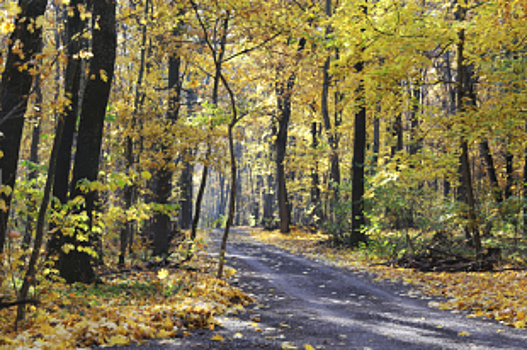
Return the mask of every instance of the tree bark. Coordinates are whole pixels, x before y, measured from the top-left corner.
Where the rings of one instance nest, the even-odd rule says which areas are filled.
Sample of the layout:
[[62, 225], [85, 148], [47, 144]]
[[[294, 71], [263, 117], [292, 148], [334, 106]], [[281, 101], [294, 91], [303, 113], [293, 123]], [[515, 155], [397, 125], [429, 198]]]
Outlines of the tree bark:
[[[358, 105], [358, 111], [355, 115], [355, 120], [352, 168], [352, 222], [349, 243], [350, 247], [357, 247], [359, 244], [367, 242], [367, 238], [363, 230], [365, 224], [364, 203], [365, 182], [364, 177], [365, 154], [366, 144], [366, 113], [364, 83], [363, 78], [361, 77], [357, 93], [357, 97], [356, 101]], [[361, 74], [364, 68], [364, 62], [360, 60], [355, 66], [356, 74]], [[362, 13], [367, 14], [367, 9], [364, 4]]]
[[[35, 109], [37, 113], [34, 121], [35, 125], [33, 126], [32, 133], [30, 151], [30, 157], [31, 167], [39, 165], [39, 156], [38, 151], [40, 142], [40, 138], [42, 115], [42, 92], [40, 86], [41, 81], [40, 80], [41, 76], [39, 74], [36, 78], [35, 87], [36, 92]], [[28, 248], [32, 240], [34, 225], [34, 219], [33, 214], [36, 210], [36, 204], [35, 198], [28, 199], [27, 209], [28, 211], [25, 232], [22, 245], [24, 249]], [[36, 168], [31, 170], [28, 176], [28, 180], [33, 183], [37, 178], [37, 172]], [[36, 184], [34, 183], [30, 185], [34, 188], [36, 188]]]
[[[44, 14], [47, 4], [47, 0], [20, 1], [19, 6], [21, 11], [15, 22], [15, 28], [8, 41], [13, 44], [8, 46], [5, 66], [0, 85], [0, 133], [3, 133], [4, 138], [1, 144], [3, 155], [0, 159], [1, 185], [14, 188], [25, 114], [33, 77], [27, 69], [33, 67], [34, 54], [39, 50], [41, 41], [41, 28], [33, 28], [32, 23], [40, 16]], [[7, 210], [0, 210], [0, 255], [4, 249], [9, 213], [9, 207], [12, 197], [4, 192], [0, 196]], [[13, 52], [13, 46], [17, 43], [22, 52], [23, 56]], [[19, 66], [29, 68], [19, 70]], [[31, 23], [31, 30], [27, 29]]]
[[[468, 214], [467, 212], [468, 222], [467, 231], [471, 238], [478, 258], [482, 256], [482, 249], [480, 235], [477, 225], [477, 221], [471, 173], [468, 151], [468, 142], [466, 136], [462, 134], [461, 139], [461, 165], [462, 181], [465, 197], [465, 201], [468, 207]], [[457, 100], [458, 112], [462, 113], [467, 111], [465, 98], [472, 102], [471, 103], [475, 104], [475, 93], [473, 89], [473, 81], [472, 72], [468, 72], [468, 68], [465, 64], [464, 50], [465, 44], [465, 30], [461, 28], [458, 33], [457, 54], [457, 75], [458, 79], [457, 90]], [[466, 15], [466, 5], [458, 4], [455, 16], [458, 21], [465, 21]]]
[[490, 152], [489, 144], [487, 138], [479, 144], [481, 154], [485, 162], [487, 175], [490, 181], [491, 189], [492, 196], [496, 202], [498, 204], [502, 203], [503, 199], [501, 189], [500, 189], [495, 169], [493, 158]]
[[[68, 191], [71, 169], [72, 150], [74, 137], [78, 120], [79, 108], [79, 98], [81, 86], [81, 59], [73, 57], [80, 52], [82, 44], [79, 34], [80, 35], [85, 27], [86, 23], [81, 19], [79, 10], [77, 5], [84, 3], [84, 0], [74, 0], [67, 6], [71, 6], [73, 10], [73, 16], [66, 16], [66, 36], [64, 39], [64, 44], [66, 48], [67, 61], [64, 94], [70, 98], [70, 105], [61, 116], [64, 120], [64, 128], [59, 147], [57, 160], [55, 180], [53, 184], [53, 197], [56, 197], [62, 205], [68, 201]], [[62, 234], [59, 229], [53, 235], [48, 243], [48, 256], [51, 257], [59, 254], [60, 249], [62, 245]], [[67, 12], [66, 8], [63, 12]]]
[[[87, 84], [82, 105], [82, 111], [79, 126], [77, 151], [75, 156], [71, 194], [71, 199], [80, 195], [85, 197], [85, 207], [89, 220], [90, 232], [93, 221], [93, 213], [95, 209], [96, 191], [82, 192], [78, 185], [82, 180], [97, 181], [105, 115], [113, 77], [116, 52], [116, 24], [115, 13], [116, 7], [115, 2], [104, 0], [93, 0], [93, 9], [92, 26], [94, 27], [92, 48], [93, 54], [90, 65]], [[89, 252], [92, 248], [89, 241], [79, 242], [76, 237], [65, 237], [65, 243], [72, 244], [75, 248], [68, 252], [62, 251], [60, 262], [60, 274], [68, 283], [79, 282], [90, 283], [96, 278], [94, 273]], [[89, 234], [89, 232], [79, 232], [81, 228], [76, 228], [77, 234]]]
[[277, 88], [277, 96], [278, 126], [278, 131], [275, 143], [276, 155], [276, 170], [278, 205], [279, 215], [279, 225], [281, 233], [288, 233], [290, 230], [290, 214], [288, 197], [287, 192], [285, 167], [284, 163], [287, 145], [288, 133], [288, 128], [291, 112], [291, 98], [292, 90], [294, 85], [295, 75], [292, 73], [287, 82], [288, 83], [279, 82]]
[[[169, 64], [169, 88], [170, 92], [169, 101], [169, 109], [167, 115], [167, 123], [170, 125], [178, 119], [181, 92], [180, 71], [180, 57], [171, 56]], [[161, 149], [164, 154], [168, 152], [165, 157], [163, 166], [158, 171], [158, 179], [156, 189], [156, 203], [163, 205], [168, 204], [172, 189], [171, 183], [173, 175], [173, 169], [170, 167], [173, 160], [173, 156], [167, 146], [163, 145]], [[164, 255], [168, 255], [169, 247], [169, 235], [172, 229], [170, 217], [167, 213], [160, 212], [156, 212], [154, 216], [154, 256]]]

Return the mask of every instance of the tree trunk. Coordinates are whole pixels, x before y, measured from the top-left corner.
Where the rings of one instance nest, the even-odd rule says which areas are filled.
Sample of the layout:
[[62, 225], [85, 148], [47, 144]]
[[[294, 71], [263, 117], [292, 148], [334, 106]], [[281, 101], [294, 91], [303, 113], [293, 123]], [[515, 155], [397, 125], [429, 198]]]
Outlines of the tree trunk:
[[[181, 61], [179, 57], [171, 56], [169, 64], [169, 89], [170, 93], [169, 100], [169, 109], [167, 115], [167, 122], [170, 126], [177, 120], [179, 112], [181, 90], [180, 75], [180, 63]], [[172, 163], [173, 158], [169, 151], [168, 146], [163, 145], [161, 148], [163, 154], [169, 152], [165, 157], [163, 165], [157, 172], [158, 180], [156, 188], [156, 203], [163, 205], [168, 204], [172, 189], [171, 183], [173, 175]], [[156, 212], [154, 216], [154, 256], [164, 255], [168, 255], [169, 247], [169, 237], [172, 227], [169, 214], [160, 212]]]
[[375, 117], [374, 119], [373, 142], [373, 146], [372, 169], [372, 173], [373, 175], [376, 171], [378, 164], [379, 155], [380, 149], [380, 121], [379, 117]]
[[289, 119], [291, 114], [291, 95], [294, 82], [294, 75], [291, 75], [287, 84], [288, 89], [284, 89], [283, 82], [279, 83], [279, 87], [277, 87], [277, 94], [278, 104], [277, 109], [279, 114], [278, 119], [279, 126], [275, 146], [276, 150], [277, 188], [279, 218], [280, 222], [279, 225], [281, 233], [286, 233], [290, 231], [290, 218], [289, 203], [287, 193], [285, 166], [284, 163], [287, 145]]
[[187, 150], [183, 156], [184, 159], [183, 164], [183, 169], [180, 177], [178, 182], [181, 189], [180, 197], [179, 228], [182, 229], [187, 229], [191, 228], [192, 216], [193, 184], [192, 185], [193, 171], [193, 165], [190, 160], [186, 159], [191, 154], [191, 150]]
[[[93, 31], [93, 42], [92, 49], [93, 53], [88, 74], [89, 78], [87, 84], [82, 105], [82, 111], [79, 126], [77, 151], [75, 156], [71, 194], [71, 199], [80, 195], [85, 197], [86, 203], [85, 208], [89, 218], [89, 227], [91, 228], [95, 206], [96, 191], [82, 192], [78, 186], [81, 180], [95, 181], [97, 180], [105, 114], [113, 77], [116, 48], [116, 40], [115, 3], [111, 1], [101, 0], [93, 0], [93, 9], [92, 26], [100, 28]], [[84, 241], [79, 242], [76, 237], [65, 237], [65, 242], [73, 245], [77, 249], [72, 249], [68, 252], [62, 251], [60, 262], [60, 274], [68, 283], [79, 282], [90, 283], [96, 278], [94, 273], [89, 252], [93, 250], [89, 243]], [[78, 232], [82, 229], [76, 228], [77, 234], [88, 234], [91, 232]]]
[[[36, 18], [44, 14], [47, 4], [47, 0], [34, 0], [30, 2], [19, 0], [19, 6], [21, 11], [15, 23], [15, 29], [9, 39], [10, 43], [18, 43], [17, 48], [21, 50], [22, 54], [12, 52], [16, 44], [10, 45], [7, 50], [7, 56], [4, 70], [0, 84], [0, 131], [3, 135], [3, 142], [1, 143], [3, 155], [0, 159], [0, 185], [7, 186], [14, 189], [25, 113], [33, 78], [28, 69], [17, 69], [26, 65], [29, 68], [33, 67], [34, 54], [39, 50], [41, 41], [41, 28], [34, 29], [33, 24]], [[4, 249], [9, 213], [9, 207], [12, 197], [4, 193], [0, 194], [0, 198], [7, 210], [0, 210], [0, 255]], [[27, 29], [31, 24], [31, 30]]]
[[513, 181], [514, 183], [513, 174], [513, 159], [514, 157], [512, 153], [508, 150], [507, 151], [505, 156], [506, 162], [506, 185], [505, 189], [504, 194], [506, 200], [510, 198], [512, 195]]
[[485, 162], [486, 167], [486, 171], [490, 182], [492, 195], [497, 204], [500, 204], [503, 200], [501, 189], [500, 189], [495, 169], [493, 158], [490, 152], [489, 144], [487, 138], [479, 144], [481, 154]]
[[[66, 48], [67, 62], [64, 94], [71, 99], [71, 104], [60, 117], [64, 119], [64, 128], [59, 147], [59, 152], [57, 160], [55, 180], [53, 186], [53, 196], [57, 198], [62, 205], [68, 201], [68, 191], [71, 169], [71, 163], [73, 142], [77, 124], [79, 111], [79, 98], [81, 86], [81, 59], [72, 57], [80, 52], [82, 44], [79, 36], [87, 24], [81, 19], [77, 4], [84, 4], [84, 0], [76, 0], [71, 2], [69, 6], [73, 7], [73, 16], [67, 16], [66, 25], [66, 36], [64, 39], [64, 44]], [[58, 229], [48, 243], [48, 256], [51, 257], [59, 254], [62, 243], [62, 233]], [[67, 12], [66, 8], [63, 12]]]
[[[276, 187], [273, 172], [269, 170], [265, 180], [266, 184], [264, 188], [264, 201], [262, 223], [266, 230], [270, 230], [275, 229], [274, 216], [274, 204], [276, 203], [275, 196], [276, 191], [272, 191]], [[275, 145], [273, 142], [269, 142], [269, 152], [268, 157], [271, 159], [276, 158], [275, 151]], [[277, 130], [274, 124], [271, 127], [271, 136], [274, 137], [277, 135]]]
[[[524, 237], [527, 237], [527, 148], [525, 148], [524, 151], [524, 157], [523, 178], [523, 189], [522, 187], [523, 193], [523, 231]], [[527, 129], [527, 122], [525, 128]]]
[[[48, 165], [48, 172], [45, 185], [43, 198], [38, 212], [38, 216], [36, 225], [35, 240], [31, 255], [19, 293], [19, 300], [25, 300], [27, 299], [30, 287], [36, 282], [34, 280], [37, 269], [37, 262], [40, 256], [40, 252], [44, 237], [44, 227], [46, 222], [45, 218], [51, 195], [58, 157], [60, 144], [65, 122], [61, 117], [58, 122], [56, 133]], [[19, 303], [17, 310], [15, 329], [17, 328], [17, 323], [25, 318], [25, 305]]]
[[[309, 225], [311, 229], [316, 230], [318, 227], [318, 223], [321, 217], [320, 209], [320, 189], [319, 187], [320, 183], [318, 169], [318, 160], [315, 156], [313, 168], [311, 170], [311, 201], [310, 216], [308, 225]], [[318, 139], [319, 135], [317, 122], [313, 122], [311, 129], [312, 143], [311, 145], [314, 153], [316, 154], [319, 143]]]
[[[180, 177], [178, 181], [178, 185], [181, 190], [180, 198], [179, 227], [181, 229], [188, 229], [191, 227], [192, 219], [193, 183], [193, 171], [194, 167], [190, 159], [192, 156], [192, 149], [187, 149], [183, 155], [183, 169]], [[188, 91], [186, 103], [187, 103], [188, 118], [191, 118], [195, 113], [195, 105], [198, 100], [198, 94], [196, 89], [190, 88]]]
[[[37, 75], [35, 85], [36, 92], [35, 109], [37, 113], [34, 121], [35, 125], [33, 126], [30, 150], [30, 156], [29, 160], [32, 164], [30, 165], [36, 167], [39, 163], [38, 151], [39, 147], [42, 116], [42, 92], [40, 86], [40, 75]], [[22, 245], [24, 249], [28, 248], [31, 242], [34, 226], [34, 221], [33, 214], [36, 210], [36, 201], [33, 197], [28, 200], [27, 209], [28, 211], [25, 232]], [[37, 171], [36, 168], [30, 171], [28, 178], [30, 182], [36, 181], [37, 177]], [[36, 184], [32, 184], [32, 188], [36, 188]]]
[[[481, 241], [479, 231], [477, 225], [477, 221], [474, 196], [468, 151], [468, 142], [466, 136], [462, 134], [461, 139], [461, 155], [462, 181], [465, 197], [465, 201], [468, 207], [468, 222], [467, 231], [471, 238], [474, 246], [477, 258], [481, 257], [482, 251]], [[457, 75], [458, 79], [457, 92], [457, 96], [458, 112], [462, 113], [467, 110], [465, 98], [468, 98], [475, 105], [475, 93], [473, 89], [473, 82], [472, 69], [469, 70], [465, 63], [464, 51], [465, 41], [465, 30], [461, 28], [458, 33], [457, 54]], [[466, 5], [458, 4], [456, 12], [456, 20], [461, 22], [465, 21], [466, 15]]]
[[[365, 154], [366, 144], [366, 113], [364, 83], [363, 79], [361, 76], [356, 100], [359, 110], [355, 115], [354, 144], [352, 166], [352, 222], [349, 243], [350, 247], [357, 247], [361, 243], [367, 243], [367, 238], [363, 230], [365, 224], [364, 203], [365, 182], [364, 177]], [[355, 66], [356, 73], [361, 74], [365, 64], [360, 60]], [[363, 5], [363, 13], [366, 14], [368, 9]]]

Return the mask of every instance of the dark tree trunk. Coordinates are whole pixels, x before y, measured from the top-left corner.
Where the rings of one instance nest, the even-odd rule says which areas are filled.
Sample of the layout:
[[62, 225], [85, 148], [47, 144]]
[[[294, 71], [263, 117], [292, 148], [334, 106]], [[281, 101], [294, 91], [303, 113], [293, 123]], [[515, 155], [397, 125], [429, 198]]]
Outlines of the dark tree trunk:
[[[366, 112], [365, 99], [364, 82], [362, 78], [357, 92], [357, 102], [359, 110], [355, 115], [354, 142], [353, 158], [352, 163], [352, 222], [349, 243], [350, 247], [356, 247], [361, 243], [367, 243], [367, 238], [363, 230], [365, 224], [364, 201], [365, 184], [364, 177], [365, 154], [366, 144]], [[356, 74], [361, 74], [365, 64], [360, 60], [355, 66]], [[366, 13], [368, 11], [365, 5], [362, 12]]]
[[[318, 170], [318, 160], [315, 156], [314, 162], [315, 162], [311, 170], [311, 209], [310, 213], [309, 226], [315, 231], [318, 227], [318, 223], [321, 217], [320, 198], [320, 187], [319, 189], [320, 182]], [[319, 143], [319, 127], [317, 121], [312, 123], [311, 131], [312, 141], [311, 145], [314, 153], [315, 152], [316, 154]]]
[[[365, 148], [366, 148], [366, 108], [363, 100], [364, 88], [361, 83], [359, 90], [359, 95], [358, 102], [360, 105], [359, 110], [355, 116], [354, 145], [352, 167], [352, 224], [349, 245], [356, 248], [361, 242], [366, 242], [366, 236], [363, 230], [365, 224], [364, 205], [364, 193], [365, 189], [364, 176]], [[356, 67], [358, 74], [362, 71], [363, 65], [361, 61]]]
[[[169, 100], [169, 109], [167, 115], [167, 122], [170, 126], [177, 120], [179, 112], [181, 91], [180, 74], [180, 58], [172, 56], [169, 63], [169, 89], [170, 93]], [[158, 180], [156, 188], [156, 203], [163, 205], [168, 204], [172, 189], [171, 183], [173, 175], [172, 161], [174, 157], [170, 153], [168, 147], [164, 145], [161, 147], [163, 154], [168, 153], [165, 157], [163, 166], [157, 172]], [[169, 247], [169, 238], [172, 225], [168, 213], [156, 212], [154, 216], [154, 255], [168, 255]]]
[[53, 196], [59, 199], [61, 203], [65, 203], [68, 199], [68, 187], [71, 169], [71, 159], [74, 136], [78, 119], [81, 72], [80, 68], [81, 64], [80, 58], [72, 57], [80, 52], [81, 48], [81, 41], [78, 35], [82, 32], [86, 25], [85, 21], [81, 20], [80, 13], [77, 5], [84, 3], [84, 0], [74, 0], [67, 6], [73, 8], [73, 16], [67, 16], [66, 29], [66, 36], [64, 40], [68, 62], [66, 69], [65, 95], [71, 99], [71, 104], [62, 117], [65, 121], [64, 130], [59, 150], [59, 155], [57, 165], [56, 179], [53, 190]]
[[[482, 248], [479, 230], [477, 226], [477, 222], [474, 193], [473, 192], [472, 179], [468, 151], [468, 142], [466, 136], [462, 134], [461, 145], [461, 163], [462, 185], [466, 203], [468, 207], [467, 219], [468, 217], [467, 234], [471, 239], [475, 249], [476, 254], [479, 258], [482, 253]], [[473, 84], [474, 80], [473, 73], [473, 67], [466, 66], [465, 61], [464, 50], [466, 37], [465, 36], [465, 30], [461, 29], [458, 33], [457, 54], [457, 75], [458, 79], [457, 86], [457, 102], [458, 112], [464, 113], [467, 110], [465, 98], [474, 105], [476, 98]], [[467, 8], [466, 5], [459, 5], [456, 10], [456, 20], [461, 22], [465, 21]]]
[[[188, 229], [191, 227], [192, 219], [193, 181], [193, 171], [194, 167], [190, 159], [192, 156], [192, 150], [190, 148], [184, 152], [183, 159], [183, 169], [178, 182], [178, 185], [181, 190], [180, 198], [179, 227], [181, 229]], [[196, 89], [190, 88], [188, 92], [186, 103], [187, 103], [188, 118], [193, 116], [195, 112], [195, 105], [198, 100], [198, 95]]]
[[277, 88], [277, 94], [278, 104], [277, 108], [278, 114], [278, 131], [275, 143], [276, 155], [276, 171], [279, 220], [280, 220], [279, 225], [281, 233], [286, 233], [290, 231], [290, 214], [288, 196], [287, 197], [286, 175], [284, 162], [286, 153], [288, 133], [288, 128], [291, 112], [291, 95], [294, 84], [294, 74], [292, 74], [286, 84], [280, 82]]
[[192, 217], [192, 210], [193, 188], [192, 182], [193, 174], [193, 165], [190, 160], [184, 158], [187, 158], [186, 154], [191, 154], [191, 150], [187, 150], [184, 155], [183, 168], [181, 175], [178, 182], [181, 189], [180, 197], [179, 228], [182, 229], [188, 229], [191, 227]]
[[[17, 53], [13, 53], [11, 44], [9, 46], [5, 66], [0, 85], [0, 131], [3, 135], [2, 148], [3, 155], [0, 159], [1, 185], [8, 186], [12, 189], [14, 188], [25, 114], [33, 77], [27, 69], [17, 69], [27, 64], [27, 68], [33, 67], [34, 54], [39, 50], [41, 43], [41, 28], [34, 29], [32, 23], [40, 16], [44, 14], [47, 4], [47, 0], [35, 0], [30, 2], [26, 1], [19, 1], [20, 13], [17, 18], [14, 31], [9, 38], [9, 42], [14, 43], [19, 42], [24, 59]], [[9, 209], [0, 211], [0, 255], [3, 251], [5, 242]], [[1, 193], [0, 199], [8, 209], [11, 202], [11, 197]], [[30, 23], [32, 28], [28, 30]]]
[[[523, 193], [523, 231], [524, 235], [527, 235], [527, 148], [525, 148], [524, 151], [524, 157], [523, 178], [523, 189], [522, 187]], [[527, 128], [527, 122], [526, 124], [526, 130]]]
[[486, 139], [479, 144], [481, 154], [485, 162], [487, 175], [489, 179], [491, 187], [491, 192], [494, 199], [499, 205], [503, 200], [501, 189], [500, 189], [495, 169], [493, 158], [489, 147], [488, 140]]
[[[97, 181], [105, 115], [113, 77], [116, 48], [116, 27], [115, 14], [116, 6], [114, 2], [103, 0], [93, 0], [93, 9], [92, 26], [100, 28], [93, 30], [93, 42], [92, 49], [93, 53], [88, 74], [89, 77], [84, 95], [79, 126], [77, 150], [75, 157], [71, 195], [72, 199], [79, 195], [84, 196], [86, 201], [86, 210], [90, 221], [89, 225], [91, 228], [97, 195], [96, 191], [83, 192], [78, 185], [82, 180]], [[91, 262], [93, 258], [87, 253], [92, 249], [89, 242], [80, 242], [74, 237], [65, 237], [64, 241], [76, 247], [68, 252], [61, 251], [60, 268], [60, 274], [68, 283], [79, 282], [89, 283], [94, 280], [95, 276]], [[88, 234], [91, 232], [78, 232], [82, 230], [78, 228], [76, 234]], [[91, 242], [94, 237], [90, 237]]]
[[[264, 201], [262, 223], [265, 229], [270, 230], [274, 229], [274, 204], [276, 203], [275, 196], [276, 192], [272, 189], [276, 188], [274, 176], [272, 171], [269, 171], [266, 177], [265, 182], [264, 193], [263, 197]], [[269, 152], [268, 156], [270, 160], [276, 158], [275, 151], [275, 146], [274, 142], [269, 142]], [[277, 131], [276, 127], [273, 122], [271, 129], [271, 136], [274, 137], [277, 135]]]
[[378, 161], [380, 148], [380, 119], [376, 116], [374, 120], [373, 141], [373, 148], [372, 169], [372, 173], [374, 173], [375, 172], [378, 165]]
[[506, 162], [506, 185], [504, 193], [505, 199], [509, 199], [512, 195], [513, 181], [514, 183], [513, 174], [513, 154], [509, 151], [507, 151], [505, 156]]
[[[66, 36], [64, 39], [64, 44], [66, 48], [67, 62], [64, 93], [71, 99], [71, 103], [61, 116], [64, 120], [64, 128], [59, 147], [59, 152], [57, 160], [55, 180], [53, 186], [53, 196], [57, 198], [62, 204], [66, 203], [68, 199], [68, 191], [71, 169], [72, 148], [78, 119], [79, 107], [79, 98], [81, 86], [81, 59], [72, 57], [79, 52], [82, 44], [79, 35], [85, 27], [86, 22], [81, 19], [77, 4], [83, 4], [85, 0], [73, 0], [70, 5], [73, 9], [73, 16], [67, 16], [66, 29]], [[54, 256], [58, 254], [62, 245], [62, 234], [60, 230], [53, 235], [48, 244], [48, 256]]]
[[[40, 75], [38, 75], [36, 79], [36, 92], [35, 109], [37, 112], [35, 119], [35, 125], [33, 126], [29, 161], [33, 164], [30, 166], [36, 166], [39, 162], [38, 152], [40, 140], [42, 113], [42, 92], [40, 86]], [[28, 210], [26, 226], [23, 242], [24, 249], [28, 248], [31, 242], [34, 228], [34, 219], [33, 214], [36, 210], [36, 206], [37, 204], [34, 198], [30, 198], [28, 202]], [[28, 179], [31, 182], [36, 180], [37, 176], [37, 169], [32, 169], [29, 174]], [[36, 184], [32, 184], [32, 188], [36, 188]]]
[[[396, 116], [392, 126], [392, 135], [395, 140], [395, 144], [392, 144], [391, 151], [391, 156], [393, 160], [397, 153], [402, 151], [404, 147], [403, 142], [403, 127], [402, 118], [400, 114], [396, 115]], [[396, 229], [400, 229], [399, 225], [400, 225], [397, 214], [396, 225]], [[395, 160], [396, 164], [396, 170], [399, 170], [399, 161]]]

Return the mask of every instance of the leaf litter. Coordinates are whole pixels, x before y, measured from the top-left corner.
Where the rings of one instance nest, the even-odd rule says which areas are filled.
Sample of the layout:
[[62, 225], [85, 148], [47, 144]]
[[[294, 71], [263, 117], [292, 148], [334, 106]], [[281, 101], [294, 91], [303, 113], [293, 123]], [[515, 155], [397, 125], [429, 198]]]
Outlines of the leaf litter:
[[[65, 349], [101, 346], [126, 345], [132, 342], [140, 342], [153, 338], [166, 338], [190, 335], [191, 329], [204, 328], [214, 329], [218, 322], [215, 316], [230, 312], [237, 313], [254, 300], [238, 288], [231, 286], [227, 281], [215, 279], [215, 262], [205, 254], [197, 254], [192, 263], [195, 268], [189, 269], [161, 269], [157, 271], [133, 271], [129, 273], [103, 277], [103, 283], [91, 285], [75, 284], [71, 285], [43, 280], [35, 290], [41, 305], [29, 308], [27, 321], [19, 327], [17, 333], [14, 328], [15, 314], [12, 309], [0, 309], [0, 349], [24, 348], [47, 349]], [[230, 279], [234, 277], [235, 269], [227, 268]], [[223, 341], [216, 336], [214, 340]]]

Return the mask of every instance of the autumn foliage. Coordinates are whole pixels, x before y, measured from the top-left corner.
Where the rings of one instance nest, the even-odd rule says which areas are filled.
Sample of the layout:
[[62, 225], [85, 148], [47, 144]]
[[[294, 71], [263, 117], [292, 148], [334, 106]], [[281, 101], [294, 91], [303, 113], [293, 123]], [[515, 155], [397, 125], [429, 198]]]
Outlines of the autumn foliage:
[[[211, 327], [212, 316], [249, 300], [223, 280], [224, 258], [231, 225], [251, 225], [288, 233], [296, 226], [314, 234], [306, 240], [326, 239], [340, 249], [358, 249], [358, 253], [342, 256], [344, 262], [361, 265], [366, 255], [400, 268], [371, 266], [379, 276], [422, 281], [425, 292], [449, 298], [438, 307], [468, 310], [473, 315], [491, 317], [522, 329], [525, 325], [524, 272], [527, 247], [527, 102], [526, 1], [381, 0], [301, 1], [171, 1], [41, 0], [32, 2], [8, 0], [0, 3], [0, 170], [0, 293], [2, 328], [8, 324], [1, 345], [51, 344], [56, 338], [65, 347], [125, 343], [151, 337], [173, 336], [182, 326]], [[215, 264], [200, 256], [201, 235], [206, 227], [225, 228], [216, 280], [211, 269]], [[301, 249], [330, 258], [338, 254], [309, 243]], [[447, 259], [458, 268], [450, 283], [443, 273]], [[483, 294], [492, 280], [503, 282], [489, 294]], [[298, 231], [293, 230], [281, 243], [290, 245]], [[419, 267], [432, 273], [415, 272], [400, 267]], [[456, 288], [467, 284], [474, 294]]]

